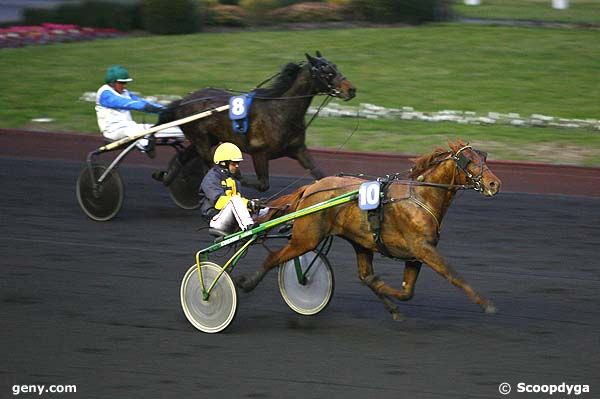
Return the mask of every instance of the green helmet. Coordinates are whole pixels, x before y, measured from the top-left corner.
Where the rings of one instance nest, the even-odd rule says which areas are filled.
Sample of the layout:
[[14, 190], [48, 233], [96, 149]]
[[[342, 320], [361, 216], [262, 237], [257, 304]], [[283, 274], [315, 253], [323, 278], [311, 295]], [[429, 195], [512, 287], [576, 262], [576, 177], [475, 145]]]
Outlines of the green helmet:
[[111, 83], [116, 81], [123, 82], [129, 82], [133, 80], [130, 76], [127, 69], [119, 65], [113, 65], [108, 68], [106, 73], [105, 80], [106, 83]]

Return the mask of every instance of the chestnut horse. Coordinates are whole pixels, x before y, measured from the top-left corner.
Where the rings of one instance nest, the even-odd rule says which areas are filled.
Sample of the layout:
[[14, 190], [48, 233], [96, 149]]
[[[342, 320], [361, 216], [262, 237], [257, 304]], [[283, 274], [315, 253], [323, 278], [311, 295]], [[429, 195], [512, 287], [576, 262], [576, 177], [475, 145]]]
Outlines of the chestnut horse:
[[[327, 60], [317, 51], [315, 58], [305, 53], [308, 63], [289, 63], [281, 71], [271, 86], [254, 90], [254, 98], [249, 114], [249, 124], [247, 134], [234, 133], [228, 114], [223, 112], [182, 125], [181, 128], [187, 139], [194, 145], [180, 158], [179, 168], [195, 155], [194, 148], [204, 162], [206, 169], [212, 166], [212, 147], [221, 142], [233, 142], [243, 151], [252, 155], [253, 163], [259, 184], [246, 184], [263, 191], [269, 189], [269, 160], [287, 156], [295, 159], [317, 179], [324, 176], [316, 166], [305, 145], [306, 127], [305, 114], [314, 96], [321, 93], [346, 100], [352, 99], [355, 95], [356, 89], [333, 64]], [[204, 88], [170, 104], [167, 110], [160, 115], [159, 125], [227, 104], [233, 93], [213, 88]], [[177, 175], [178, 171], [169, 171], [169, 175]]]
[[[474, 290], [463, 278], [446, 263], [436, 248], [439, 238], [440, 225], [458, 189], [473, 188], [489, 198], [498, 193], [501, 182], [486, 165], [486, 155], [459, 141], [449, 144], [450, 150], [437, 149], [416, 159], [410, 174], [411, 180], [404, 181], [392, 180], [382, 194], [379, 239], [376, 239], [366, 211], [360, 210], [356, 201], [296, 219], [293, 223], [291, 240], [281, 249], [270, 254], [264, 262], [262, 268], [250, 277], [241, 276], [236, 279], [236, 284], [245, 291], [252, 290], [270, 269], [309, 251], [314, 250], [323, 239], [331, 235], [340, 236], [351, 243], [357, 255], [358, 276], [382, 301], [395, 320], [403, 319], [397, 307], [391, 299], [403, 301], [410, 300], [414, 293], [415, 285], [422, 263], [426, 264], [441, 276], [460, 289], [474, 302], [482, 307], [486, 313], [494, 313], [495, 309], [492, 303]], [[305, 208], [357, 189], [364, 180], [354, 177], [327, 177], [315, 183], [302, 187], [291, 194], [278, 198], [269, 204], [272, 208], [267, 217], [279, 216], [282, 208], [284, 213]], [[404, 260], [405, 266], [402, 289], [393, 288], [375, 275], [372, 262], [374, 252], [382, 252], [387, 256]]]

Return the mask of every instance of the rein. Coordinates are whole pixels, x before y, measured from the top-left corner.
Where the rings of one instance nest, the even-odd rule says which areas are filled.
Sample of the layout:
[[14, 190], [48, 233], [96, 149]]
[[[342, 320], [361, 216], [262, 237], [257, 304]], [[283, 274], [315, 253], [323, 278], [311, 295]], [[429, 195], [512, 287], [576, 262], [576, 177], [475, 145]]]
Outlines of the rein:
[[330, 102], [332, 97], [331, 96], [327, 96], [322, 100], [324, 101], [320, 104], [315, 113], [311, 118], [307, 124], [306, 123], [305, 128], [308, 128], [316, 118], [322, 109]]
[[[299, 177], [283, 188], [276, 193], [272, 195], [266, 199], [267, 202], [271, 200], [279, 195], [290, 187], [294, 186], [297, 182], [303, 179], [309, 175], [311, 171], [306, 171], [303, 175]], [[305, 130], [309, 127], [316, 118], [322, 109], [331, 101], [331, 96], [327, 96], [318, 108], [316, 112], [305, 126]], [[338, 153], [345, 145], [350, 139], [358, 129], [359, 124], [359, 120], [357, 117], [357, 123], [354, 129], [342, 144], [338, 148], [334, 153], [334, 155]]]
[[424, 186], [437, 188], [451, 190], [451, 189], [462, 190], [474, 189], [474, 185], [465, 185], [453, 184], [441, 183], [423, 182], [416, 180], [404, 179], [400, 179], [400, 176], [405, 173], [411, 171], [409, 170], [403, 172], [399, 172], [392, 175], [387, 175], [384, 177], [379, 177], [371, 175], [360, 174], [340, 173], [335, 176], [342, 177], [347, 176], [351, 177], [355, 177], [367, 180], [369, 180], [364, 177], [371, 178], [381, 181], [387, 180], [391, 180], [395, 183], [406, 185], [417, 186]]
[[[467, 167], [471, 160], [465, 157], [462, 153], [465, 149], [472, 149], [470, 145], [460, 148], [456, 153], [448, 152], [449, 156], [431, 163], [429, 166], [433, 166], [438, 165], [445, 161], [452, 160], [456, 163], [457, 168], [465, 173], [467, 177], [474, 184], [454, 184], [426, 182], [415, 180], [400, 179], [401, 172], [391, 175], [387, 175], [384, 177], [376, 177], [376, 180], [385, 183], [396, 183], [410, 186], [412, 192], [412, 187], [430, 187], [448, 190], [464, 190], [473, 189], [479, 192], [483, 192], [483, 187], [481, 183], [484, 167], [484, 162], [479, 163], [480, 170], [477, 176], [470, 173], [467, 169]], [[358, 182], [353, 184], [322, 189], [311, 193], [304, 198], [319, 193], [357, 186]], [[355, 177], [366, 180], [365, 177], [374, 177], [369, 175], [340, 173], [335, 176], [342, 177], [346, 176]], [[412, 195], [406, 198], [390, 198], [382, 203], [392, 203], [413, 197]], [[431, 213], [433, 212], [427, 206], [423, 206], [421, 201], [417, 200], [415, 202]], [[480, 151], [472, 150], [478, 153]]]

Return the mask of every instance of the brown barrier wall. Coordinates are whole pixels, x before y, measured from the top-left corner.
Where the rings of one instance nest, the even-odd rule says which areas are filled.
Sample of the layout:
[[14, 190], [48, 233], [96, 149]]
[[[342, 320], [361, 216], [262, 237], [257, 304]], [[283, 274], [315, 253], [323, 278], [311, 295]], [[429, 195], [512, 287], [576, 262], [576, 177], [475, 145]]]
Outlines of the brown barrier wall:
[[[503, 182], [503, 191], [514, 192], [589, 196], [600, 197], [600, 168], [589, 168], [573, 166], [489, 160], [488, 165]], [[102, 136], [73, 133], [58, 133], [0, 129], [0, 156], [9, 157], [26, 157], [77, 160], [84, 162], [88, 153], [94, 149], [104, 144]], [[363, 173], [367, 175], [380, 176], [406, 171], [412, 164], [410, 160], [412, 156], [382, 153], [363, 153], [344, 151], [335, 151], [323, 149], [312, 149], [311, 152], [317, 164], [326, 174], [347, 173]], [[152, 166], [158, 169], [165, 167], [173, 153], [170, 148], [159, 148], [157, 157], [151, 160], [141, 153], [133, 153], [124, 162]], [[271, 175], [290, 176], [309, 176], [296, 161], [286, 158], [271, 161], [270, 167]], [[243, 172], [253, 174], [252, 164], [249, 160], [243, 164]], [[101, 155], [99, 158], [108, 163], [117, 152]]]

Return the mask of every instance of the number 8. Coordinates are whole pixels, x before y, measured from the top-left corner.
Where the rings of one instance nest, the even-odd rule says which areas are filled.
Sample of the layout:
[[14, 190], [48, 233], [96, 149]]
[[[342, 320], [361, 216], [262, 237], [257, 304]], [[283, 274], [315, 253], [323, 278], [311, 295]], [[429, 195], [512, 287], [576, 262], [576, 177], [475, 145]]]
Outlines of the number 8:
[[231, 109], [232, 114], [233, 114], [237, 116], [242, 115], [245, 113], [245, 106], [243, 98], [239, 97], [235, 98], [232, 102], [232, 111]]

